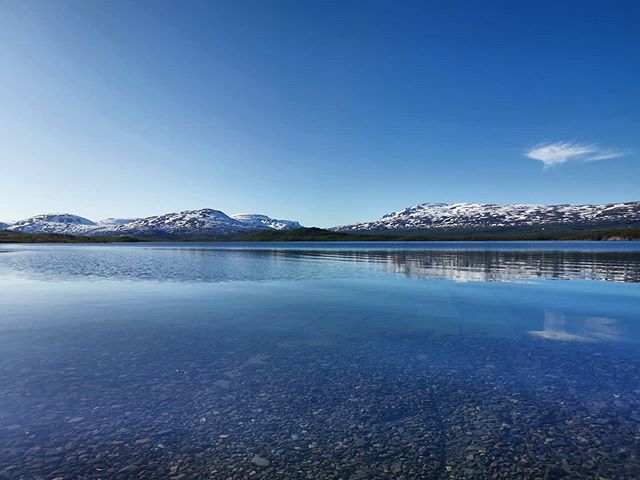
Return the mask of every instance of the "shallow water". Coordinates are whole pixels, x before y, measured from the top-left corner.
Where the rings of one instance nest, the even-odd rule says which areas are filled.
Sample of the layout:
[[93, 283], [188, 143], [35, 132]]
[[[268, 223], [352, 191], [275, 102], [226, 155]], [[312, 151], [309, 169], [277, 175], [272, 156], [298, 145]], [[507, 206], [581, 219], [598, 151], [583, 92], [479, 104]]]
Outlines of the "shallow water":
[[58, 245], [6, 245], [0, 251], [0, 478], [175, 478], [338, 478], [639, 478], [640, 469], [640, 243], [502, 242], [448, 243], [365, 243]]

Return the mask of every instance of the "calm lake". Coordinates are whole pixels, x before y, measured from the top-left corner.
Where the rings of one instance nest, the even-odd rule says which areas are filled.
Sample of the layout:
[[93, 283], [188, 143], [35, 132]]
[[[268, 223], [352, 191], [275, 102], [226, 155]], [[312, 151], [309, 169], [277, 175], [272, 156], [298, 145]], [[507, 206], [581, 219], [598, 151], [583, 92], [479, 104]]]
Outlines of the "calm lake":
[[640, 242], [438, 242], [434, 243], [276, 243], [68, 245], [0, 245], [0, 479], [322, 479], [569, 478], [640, 479]]

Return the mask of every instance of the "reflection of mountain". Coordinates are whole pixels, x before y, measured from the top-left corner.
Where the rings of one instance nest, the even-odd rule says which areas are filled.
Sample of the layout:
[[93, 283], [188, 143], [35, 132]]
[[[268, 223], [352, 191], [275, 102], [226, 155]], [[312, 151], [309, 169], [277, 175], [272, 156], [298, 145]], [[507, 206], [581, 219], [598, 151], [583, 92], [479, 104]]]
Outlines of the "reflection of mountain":
[[412, 278], [441, 278], [459, 281], [472, 281], [499, 282], [538, 278], [602, 280], [609, 281], [634, 282], [640, 281], [640, 252], [574, 251], [479, 251], [472, 250], [371, 251], [314, 251], [304, 252], [305, 255], [349, 261], [358, 261], [382, 264], [391, 271]]
[[538, 278], [581, 279], [632, 282], [640, 282], [640, 251], [618, 251], [448, 250], [439, 249], [423, 250], [351, 250], [329, 246], [325, 248], [299, 247], [274, 248], [270, 246], [236, 247], [231, 243], [211, 246], [153, 246], [79, 247], [75, 248], [56, 246], [22, 249], [0, 255], [0, 274], [11, 271], [31, 275], [118, 279], [204, 282], [274, 280], [300, 280], [360, 276], [360, 266], [374, 265], [392, 273], [412, 278], [437, 278], [457, 281], [510, 282]]

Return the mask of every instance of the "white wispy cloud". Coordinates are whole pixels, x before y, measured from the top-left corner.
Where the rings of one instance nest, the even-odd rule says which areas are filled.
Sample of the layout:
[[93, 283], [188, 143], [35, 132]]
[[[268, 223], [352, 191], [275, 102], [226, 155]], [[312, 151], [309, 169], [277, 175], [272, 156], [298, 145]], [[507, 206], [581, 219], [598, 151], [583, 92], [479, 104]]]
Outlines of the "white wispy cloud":
[[558, 142], [538, 144], [524, 153], [529, 158], [543, 162], [545, 168], [562, 164], [571, 161], [580, 161], [584, 162], [611, 159], [621, 157], [629, 154], [629, 152], [623, 150], [607, 149], [595, 144], [583, 144], [567, 141], [560, 141]]

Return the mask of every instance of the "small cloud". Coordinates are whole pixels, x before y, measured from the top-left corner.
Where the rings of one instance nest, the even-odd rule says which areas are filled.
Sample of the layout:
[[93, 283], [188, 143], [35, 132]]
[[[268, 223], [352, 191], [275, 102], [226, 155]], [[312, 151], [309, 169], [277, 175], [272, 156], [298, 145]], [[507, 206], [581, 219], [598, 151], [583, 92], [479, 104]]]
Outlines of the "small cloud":
[[585, 162], [611, 159], [621, 157], [629, 154], [629, 151], [606, 149], [594, 144], [581, 144], [565, 141], [558, 142], [539, 144], [524, 153], [529, 158], [543, 162], [545, 168], [565, 163], [569, 161], [580, 161]]

